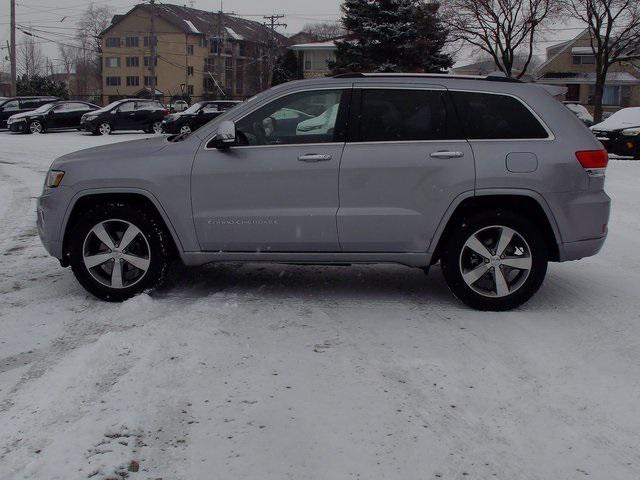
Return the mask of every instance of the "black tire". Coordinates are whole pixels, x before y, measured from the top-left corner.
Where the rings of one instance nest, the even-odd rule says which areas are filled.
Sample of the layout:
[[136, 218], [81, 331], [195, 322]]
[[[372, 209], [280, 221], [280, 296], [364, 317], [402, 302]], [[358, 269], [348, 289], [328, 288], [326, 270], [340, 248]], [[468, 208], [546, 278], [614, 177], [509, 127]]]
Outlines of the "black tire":
[[33, 125], [38, 125], [40, 126], [40, 130], [38, 133], [42, 134], [46, 132], [46, 130], [45, 126], [41, 121], [37, 120], [31, 122], [27, 125], [25, 129], [25, 133], [30, 134], [35, 133], [31, 130]]
[[[122, 203], [113, 202], [98, 205], [83, 212], [72, 228], [69, 240], [70, 265], [76, 278], [83, 287], [89, 292], [100, 299], [112, 302], [121, 302], [145, 291], [160, 286], [164, 279], [170, 263], [171, 241], [170, 235], [155, 215], [142, 208]], [[85, 240], [93, 228], [101, 222], [116, 219], [131, 223], [140, 230], [149, 247], [149, 267], [137, 283], [119, 288], [112, 288], [100, 282], [90, 273], [83, 260], [85, 244]]]
[[[537, 223], [513, 212], [504, 210], [495, 210], [471, 215], [459, 221], [454, 227], [451, 234], [446, 238], [441, 257], [441, 268], [448, 286], [454, 295], [461, 301], [472, 308], [483, 311], [506, 311], [514, 309], [528, 301], [538, 290], [542, 284], [546, 274], [548, 259], [548, 250], [546, 242]], [[483, 229], [496, 226], [503, 226], [515, 230], [525, 241], [529, 246], [531, 258], [531, 269], [526, 280], [511, 293], [501, 297], [494, 297], [482, 295], [473, 289], [465, 282], [461, 269], [461, 258], [465, 244], [470, 237]]]
[[[113, 132], [113, 127], [109, 122], [103, 121], [105, 122], [101, 122], [98, 124], [93, 132], [96, 135], [104, 135], [102, 136], [111, 135]], [[101, 128], [104, 125], [109, 126], [108, 133], [102, 133]]]

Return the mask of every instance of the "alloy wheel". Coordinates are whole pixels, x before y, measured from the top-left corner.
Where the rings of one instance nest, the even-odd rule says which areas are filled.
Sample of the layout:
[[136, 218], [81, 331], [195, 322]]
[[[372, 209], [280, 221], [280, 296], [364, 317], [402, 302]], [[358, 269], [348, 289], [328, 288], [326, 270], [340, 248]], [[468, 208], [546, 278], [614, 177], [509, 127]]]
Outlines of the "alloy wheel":
[[180, 129], [180, 134], [190, 134], [192, 131], [191, 127], [188, 125], [183, 125]]
[[151, 250], [148, 241], [140, 229], [128, 221], [117, 219], [111, 219], [100, 222], [91, 229], [86, 236], [83, 245], [83, 263], [90, 274], [96, 281], [110, 288], [119, 289], [127, 288], [137, 284], [144, 278], [150, 266], [151, 260]]
[[505, 226], [496, 225], [483, 228], [472, 234], [465, 243], [460, 253], [459, 266], [462, 277], [467, 286], [480, 295], [487, 297], [499, 298], [513, 294], [523, 286], [530, 274], [533, 266], [531, 250], [527, 242], [522, 235], [513, 229]]
[[100, 124], [98, 128], [99, 133], [102, 135], [109, 135], [111, 132], [111, 125], [105, 122], [101, 124]]
[[152, 130], [154, 134], [161, 134], [162, 132], [162, 122], [155, 122], [152, 127]]
[[30, 124], [29, 129], [31, 133], [36, 134], [42, 133], [43, 129], [42, 123], [38, 121], [34, 121]]

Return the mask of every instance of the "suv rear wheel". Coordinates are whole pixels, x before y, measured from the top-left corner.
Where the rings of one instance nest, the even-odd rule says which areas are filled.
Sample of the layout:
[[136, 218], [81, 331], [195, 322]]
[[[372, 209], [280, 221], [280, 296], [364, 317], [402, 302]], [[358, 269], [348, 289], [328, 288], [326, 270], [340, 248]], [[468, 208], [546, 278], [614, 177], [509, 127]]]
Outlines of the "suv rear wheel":
[[146, 290], [157, 286], [161, 283], [168, 268], [170, 239], [162, 226], [156, 218], [143, 209], [120, 203], [109, 203], [100, 205], [86, 211], [73, 228], [70, 240], [70, 263], [75, 276], [83, 287], [98, 298], [109, 301], [123, 301]]
[[546, 274], [548, 258], [546, 243], [535, 223], [520, 217], [510, 211], [495, 211], [472, 215], [464, 221], [462, 227], [456, 230], [447, 240], [441, 259], [443, 275], [449, 287], [456, 297], [466, 304], [476, 309], [488, 311], [506, 311], [518, 307], [530, 299], [540, 287]]

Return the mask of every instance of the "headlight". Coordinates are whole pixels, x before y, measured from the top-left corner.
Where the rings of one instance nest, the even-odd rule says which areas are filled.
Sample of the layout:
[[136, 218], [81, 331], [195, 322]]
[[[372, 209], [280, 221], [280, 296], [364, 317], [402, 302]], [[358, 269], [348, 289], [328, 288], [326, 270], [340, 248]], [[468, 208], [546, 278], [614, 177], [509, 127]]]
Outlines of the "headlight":
[[634, 128], [623, 130], [622, 133], [625, 136], [636, 136], [640, 135], [640, 127], [636, 128]]
[[56, 188], [60, 185], [65, 174], [65, 171], [54, 170], [50, 170], [47, 175], [46, 182], [46, 186], [49, 188]]
[[83, 120], [87, 121], [91, 121], [96, 119], [98, 117], [95, 115], [91, 115], [83, 117]]

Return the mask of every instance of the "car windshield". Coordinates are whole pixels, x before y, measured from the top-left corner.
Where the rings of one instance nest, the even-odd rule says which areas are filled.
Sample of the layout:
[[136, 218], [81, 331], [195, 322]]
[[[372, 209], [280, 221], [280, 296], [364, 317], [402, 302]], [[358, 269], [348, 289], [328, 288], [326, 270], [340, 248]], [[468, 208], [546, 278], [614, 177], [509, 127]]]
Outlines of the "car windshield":
[[33, 111], [33, 113], [44, 113], [46, 112], [54, 106], [57, 104], [53, 103], [48, 103], [46, 104], [41, 106]]
[[109, 111], [114, 108], [118, 105], [122, 103], [122, 100], [118, 100], [120, 101], [115, 101], [111, 103], [106, 106], [94, 111], [93, 113], [99, 114], [100, 113], [104, 113]]
[[198, 110], [203, 106], [203, 102], [199, 102], [194, 104], [184, 111], [183, 113], [190, 114], [197, 113]]

